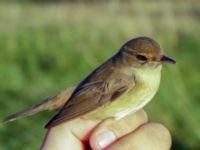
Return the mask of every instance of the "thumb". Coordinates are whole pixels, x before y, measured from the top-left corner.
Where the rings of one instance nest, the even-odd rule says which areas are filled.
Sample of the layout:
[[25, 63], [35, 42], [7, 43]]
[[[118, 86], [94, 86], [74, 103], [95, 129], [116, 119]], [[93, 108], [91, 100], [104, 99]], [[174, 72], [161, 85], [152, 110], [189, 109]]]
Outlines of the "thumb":
[[100, 150], [104, 149], [111, 144], [118, 140], [122, 137], [137, 129], [137, 128], [146, 123], [148, 119], [147, 116], [146, 112], [143, 110], [138, 111], [138, 112], [130, 114], [123, 118], [119, 120], [112, 119], [108, 119], [101, 122], [93, 131], [90, 137], [90, 146], [95, 150]]

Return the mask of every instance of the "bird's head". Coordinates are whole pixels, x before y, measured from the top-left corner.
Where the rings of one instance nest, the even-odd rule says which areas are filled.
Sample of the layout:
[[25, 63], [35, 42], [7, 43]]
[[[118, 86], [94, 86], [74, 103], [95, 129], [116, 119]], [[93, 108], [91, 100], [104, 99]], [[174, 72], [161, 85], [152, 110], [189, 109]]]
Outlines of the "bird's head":
[[125, 60], [136, 67], [149, 66], [158, 66], [164, 63], [169, 63], [174, 64], [176, 63], [175, 60], [171, 59], [171, 58], [166, 56], [160, 46], [156, 41], [151, 38], [147, 37], [139, 37], [129, 41], [123, 45], [120, 51], [125, 56], [127, 60]]

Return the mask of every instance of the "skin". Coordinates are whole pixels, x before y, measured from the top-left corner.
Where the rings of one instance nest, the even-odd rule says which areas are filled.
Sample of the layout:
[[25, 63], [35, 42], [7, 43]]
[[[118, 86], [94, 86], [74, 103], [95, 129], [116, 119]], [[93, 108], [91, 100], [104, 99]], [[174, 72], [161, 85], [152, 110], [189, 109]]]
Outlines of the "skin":
[[113, 119], [107, 119], [102, 121], [92, 120], [85, 120], [81, 118], [78, 118], [68, 122], [66, 122], [48, 130], [46, 137], [45, 137], [43, 145], [41, 146], [41, 150], [65, 150], [70, 148], [72, 150], [82, 150], [86, 149], [101, 150], [158, 150], [169, 150], [171, 146], [171, 137], [168, 129], [161, 124], [148, 122], [148, 118], [146, 112], [143, 110], [138, 111], [138, 112], [130, 114], [122, 119], [117, 121]]

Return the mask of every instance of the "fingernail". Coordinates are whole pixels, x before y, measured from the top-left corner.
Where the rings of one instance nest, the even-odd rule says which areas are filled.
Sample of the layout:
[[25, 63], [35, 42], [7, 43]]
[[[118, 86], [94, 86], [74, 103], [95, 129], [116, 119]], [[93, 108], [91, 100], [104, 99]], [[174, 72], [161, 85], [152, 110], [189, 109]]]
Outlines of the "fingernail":
[[97, 139], [98, 145], [102, 148], [104, 148], [116, 140], [116, 136], [115, 135], [112, 131], [108, 130], [103, 130], [103, 131], [97, 134]]

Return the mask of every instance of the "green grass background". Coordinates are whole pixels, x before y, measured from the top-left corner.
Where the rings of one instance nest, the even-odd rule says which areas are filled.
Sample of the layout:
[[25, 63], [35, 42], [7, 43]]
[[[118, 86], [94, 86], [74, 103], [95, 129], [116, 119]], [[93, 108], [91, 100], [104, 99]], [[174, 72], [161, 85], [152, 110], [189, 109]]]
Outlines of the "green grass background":
[[[119, 1], [113, 1], [97, 3], [65, 3], [53, 4], [42, 3], [38, 4], [34, 3], [0, 3], [0, 118], [32, 105], [47, 97], [55, 94], [66, 87], [76, 84], [88, 74], [92, 70], [116, 52], [123, 43], [131, 38], [143, 35], [154, 37], [162, 46], [166, 53], [178, 61], [177, 65], [167, 65], [163, 67], [161, 86], [155, 98], [145, 109], [148, 112], [150, 121], [161, 122], [170, 130], [173, 138], [173, 150], [195, 150], [200, 149], [200, 78], [200, 3], [197, 1], [152, 1], [144, 0], [142, 1], [130, 1], [126, 3], [122, 3]], [[54, 112], [43, 113], [5, 125], [0, 125], [0, 150], [34, 150], [39, 148], [46, 131], [43, 127], [48, 120], [54, 115]]]

